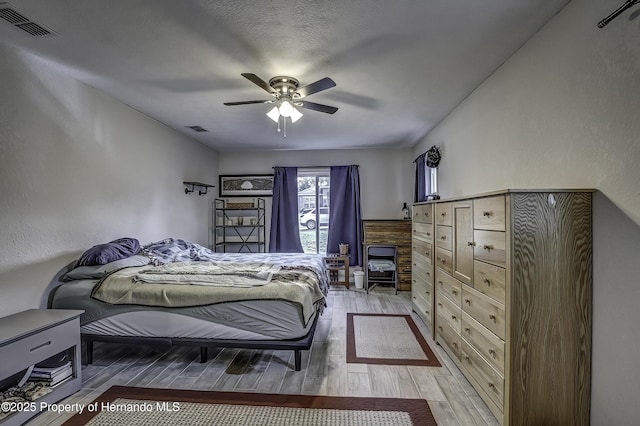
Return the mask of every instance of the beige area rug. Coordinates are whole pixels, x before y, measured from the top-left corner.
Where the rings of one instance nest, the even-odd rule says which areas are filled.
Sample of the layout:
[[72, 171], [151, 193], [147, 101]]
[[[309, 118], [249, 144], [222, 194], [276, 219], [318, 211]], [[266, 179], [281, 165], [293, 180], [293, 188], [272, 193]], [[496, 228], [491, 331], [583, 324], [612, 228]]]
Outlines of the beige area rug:
[[199, 426], [209, 425], [276, 426], [325, 426], [329, 425], [350, 426], [432, 426], [436, 424], [427, 402], [421, 399], [361, 398], [226, 392], [162, 389], [113, 386], [85, 408], [83, 412], [75, 415], [66, 422], [64, 426], [90, 425], [97, 426], [129, 425], [170, 426], [182, 425]]
[[424, 338], [410, 315], [347, 313], [347, 363], [430, 366], [441, 367], [440, 363]]

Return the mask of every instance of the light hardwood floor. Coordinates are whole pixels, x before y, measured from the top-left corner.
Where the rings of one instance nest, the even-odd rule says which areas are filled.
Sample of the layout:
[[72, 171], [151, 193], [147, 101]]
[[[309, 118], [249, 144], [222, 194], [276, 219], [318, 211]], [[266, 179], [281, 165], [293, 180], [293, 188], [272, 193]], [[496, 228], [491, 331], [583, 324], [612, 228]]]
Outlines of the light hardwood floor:
[[[60, 403], [89, 403], [111, 386], [118, 385], [146, 387], [291, 394], [413, 398], [427, 399], [438, 425], [498, 425], [497, 421], [442, 348], [434, 343], [423, 322], [413, 313], [414, 320], [441, 362], [442, 367], [392, 366], [346, 363], [346, 313], [411, 313], [410, 292], [401, 292], [396, 296], [392, 290], [378, 287], [367, 295], [364, 291], [339, 287], [331, 290], [328, 299], [328, 306], [319, 321], [311, 351], [303, 351], [302, 361], [303, 369], [299, 372], [293, 371], [293, 357], [291, 351], [265, 351], [232, 349], [210, 350], [208, 363], [199, 363], [199, 348], [143, 346], [110, 344], [95, 344], [94, 364], [82, 367], [83, 385], [81, 391]], [[27, 424], [31, 426], [59, 425], [73, 413], [43, 413]]]

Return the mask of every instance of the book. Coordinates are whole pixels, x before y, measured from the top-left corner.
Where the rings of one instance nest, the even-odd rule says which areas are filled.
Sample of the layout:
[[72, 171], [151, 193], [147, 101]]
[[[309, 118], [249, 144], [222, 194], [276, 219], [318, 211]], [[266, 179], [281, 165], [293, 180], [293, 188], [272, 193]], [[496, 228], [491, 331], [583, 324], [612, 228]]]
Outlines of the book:
[[65, 363], [59, 366], [53, 367], [42, 367], [38, 365], [35, 366], [32, 371], [32, 374], [46, 374], [53, 375], [59, 372], [66, 370], [66, 369], [71, 367], [71, 363], [70, 361], [66, 361]]
[[54, 373], [42, 372], [32, 372], [30, 376], [30, 377], [34, 378], [43, 379], [52, 379], [65, 374], [69, 372], [67, 371], [72, 371], [72, 367], [70, 366]]

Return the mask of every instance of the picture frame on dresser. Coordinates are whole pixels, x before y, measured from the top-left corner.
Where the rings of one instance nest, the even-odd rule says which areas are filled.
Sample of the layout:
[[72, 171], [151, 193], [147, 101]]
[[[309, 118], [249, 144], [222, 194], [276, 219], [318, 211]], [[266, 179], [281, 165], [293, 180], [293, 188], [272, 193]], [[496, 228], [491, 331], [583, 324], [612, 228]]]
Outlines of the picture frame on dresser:
[[237, 174], [233, 175], [219, 175], [219, 197], [253, 197], [257, 196], [268, 197], [273, 196], [274, 174]]

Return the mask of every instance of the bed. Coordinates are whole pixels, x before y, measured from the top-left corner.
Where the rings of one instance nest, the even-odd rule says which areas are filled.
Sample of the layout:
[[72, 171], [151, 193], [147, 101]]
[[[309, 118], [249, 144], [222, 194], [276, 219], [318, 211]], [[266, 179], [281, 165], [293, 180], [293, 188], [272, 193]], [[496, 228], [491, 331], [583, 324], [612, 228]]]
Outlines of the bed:
[[[207, 361], [207, 349], [212, 347], [293, 350], [295, 371], [301, 370], [301, 351], [310, 348], [318, 319], [324, 307], [329, 284], [326, 266], [322, 255], [281, 253], [216, 253], [195, 243], [170, 238], [141, 247], [132, 239], [120, 239], [103, 245], [109, 247], [114, 242], [117, 249], [105, 252], [98, 246], [92, 247], [61, 275], [49, 296], [48, 307], [58, 309], [81, 309], [85, 311], [81, 318], [81, 331], [86, 363], [92, 363], [93, 341], [126, 343], [184, 345], [200, 347], [201, 362]], [[126, 242], [123, 248], [117, 245]]]

